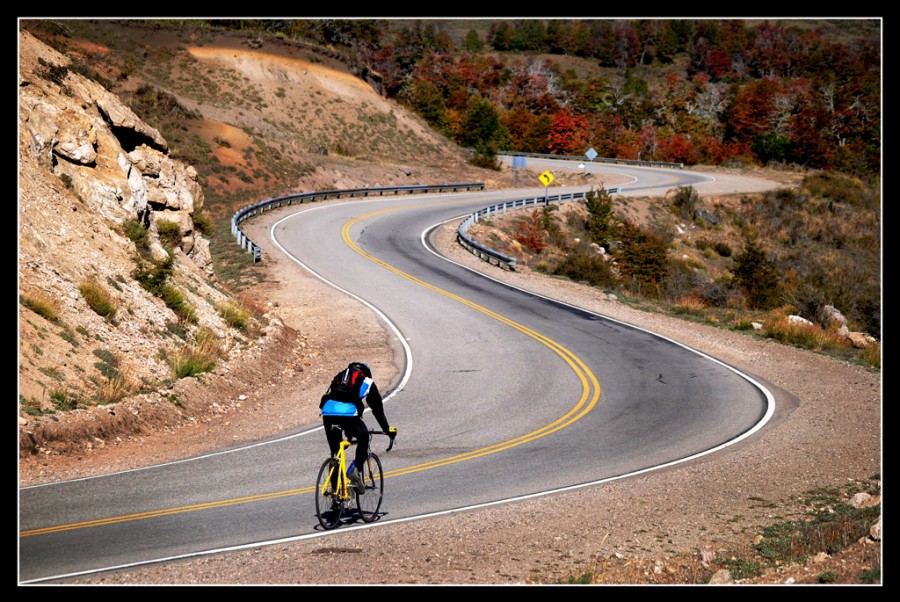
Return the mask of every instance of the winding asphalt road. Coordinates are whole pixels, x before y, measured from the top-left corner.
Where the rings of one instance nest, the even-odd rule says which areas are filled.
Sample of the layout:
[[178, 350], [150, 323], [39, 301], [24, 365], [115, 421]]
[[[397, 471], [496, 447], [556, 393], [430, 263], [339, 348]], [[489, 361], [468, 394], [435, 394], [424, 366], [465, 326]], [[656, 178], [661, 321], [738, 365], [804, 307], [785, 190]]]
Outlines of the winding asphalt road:
[[[442, 258], [431, 247], [427, 236], [437, 225], [514, 196], [543, 196], [543, 187], [531, 190], [391, 197], [300, 207], [272, 227], [273, 241], [305, 268], [374, 308], [394, 333], [406, 371], [387, 397], [390, 420], [401, 429], [398, 448], [382, 456], [386, 474], [384, 516], [368, 528], [473, 506], [502, 502], [579, 486], [602, 486], [603, 482], [694, 458], [738, 441], [761, 427], [773, 412], [773, 396], [752, 378], [680, 344], [604, 317], [509, 287]], [[317, 426], [276, 440], [141, 470], [19, 489], [19, 575], [21, 584], [56, 582], [87, 573], [300, 538], [325, 536], [316, 521], [312, 489], [323, 454], [322, 433]], [[660, 189], [696, 183], [707, 176], [679, 171], [604, 166], [634, 179], [622, 191]], [[548, 169], [575, 168], [548, 163]]]

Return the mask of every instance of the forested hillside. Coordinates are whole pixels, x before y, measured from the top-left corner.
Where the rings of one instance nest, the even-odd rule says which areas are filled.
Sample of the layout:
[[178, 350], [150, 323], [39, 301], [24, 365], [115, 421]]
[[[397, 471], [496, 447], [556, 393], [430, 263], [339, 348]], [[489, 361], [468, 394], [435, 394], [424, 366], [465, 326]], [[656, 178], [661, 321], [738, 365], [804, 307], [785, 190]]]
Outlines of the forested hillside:
[[498, 150], [582, 155], [591, 146], [603, 157], [724, 165], [784, 163], [863, 176], [876, 175], [880, 170], [881, 118], [881, 25], [879, 20], [764, 21], [673, 19], [617, 20], [390, 20], [312, 20], [220, 21], [217, 26], [260, 29], [283, 36], [303, 38], [334, 48], [357, 63], [360, 74], [377, 83], [386, 96], [400, 99], [460, 144], [478, 149], [487, 159]]

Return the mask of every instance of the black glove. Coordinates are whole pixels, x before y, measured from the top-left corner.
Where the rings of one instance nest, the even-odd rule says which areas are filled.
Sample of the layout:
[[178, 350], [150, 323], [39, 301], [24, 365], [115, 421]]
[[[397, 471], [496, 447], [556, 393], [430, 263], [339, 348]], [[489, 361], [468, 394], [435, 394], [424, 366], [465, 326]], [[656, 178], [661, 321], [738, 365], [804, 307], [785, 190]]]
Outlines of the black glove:
[[392, 442], [394, 440], [397, 434], [397, 430], [396, 427], [390, 427], [388, 430], [388, 434]]

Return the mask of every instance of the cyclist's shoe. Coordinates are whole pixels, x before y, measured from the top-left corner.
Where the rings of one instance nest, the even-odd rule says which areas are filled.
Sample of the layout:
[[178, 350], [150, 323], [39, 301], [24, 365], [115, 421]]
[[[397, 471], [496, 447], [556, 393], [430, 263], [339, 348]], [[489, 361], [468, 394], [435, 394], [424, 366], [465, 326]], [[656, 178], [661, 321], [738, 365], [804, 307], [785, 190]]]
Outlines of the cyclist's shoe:
[[355, 488], [358, 494], [365, 494], [365, 487], [361, 473], [354, 465], [348, 473], [348, 477]]

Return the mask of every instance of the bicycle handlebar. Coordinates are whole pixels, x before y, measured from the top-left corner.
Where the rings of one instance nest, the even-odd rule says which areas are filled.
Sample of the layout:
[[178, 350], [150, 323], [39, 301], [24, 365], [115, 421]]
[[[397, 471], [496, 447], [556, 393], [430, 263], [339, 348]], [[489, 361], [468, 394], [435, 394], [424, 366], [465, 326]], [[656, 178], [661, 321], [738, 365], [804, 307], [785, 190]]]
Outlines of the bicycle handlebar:
[[[386, 448], [385, 452], [389, 451], [393, 448], [397, 432], [396, 427], [391, 427], [389, 431], [377, 430], [368, 430], [369, 435], [384, 435], [390, 438], [389, 446]], [[356, 437], [348, 436], [348, 441], [356, 444]], [[331, 428], [335, 429], [342, 430], [341, 425], [331, 425]]]
[[389, 451], [393, 448], [397, 432], [396, 427], [391, 427], [389, 431], [374, 430], [370, 430], [369, 433], [371, 435], [384, 435], [389, 437], [390, 441], [389, 445], [386, 449], [385, 452]]

